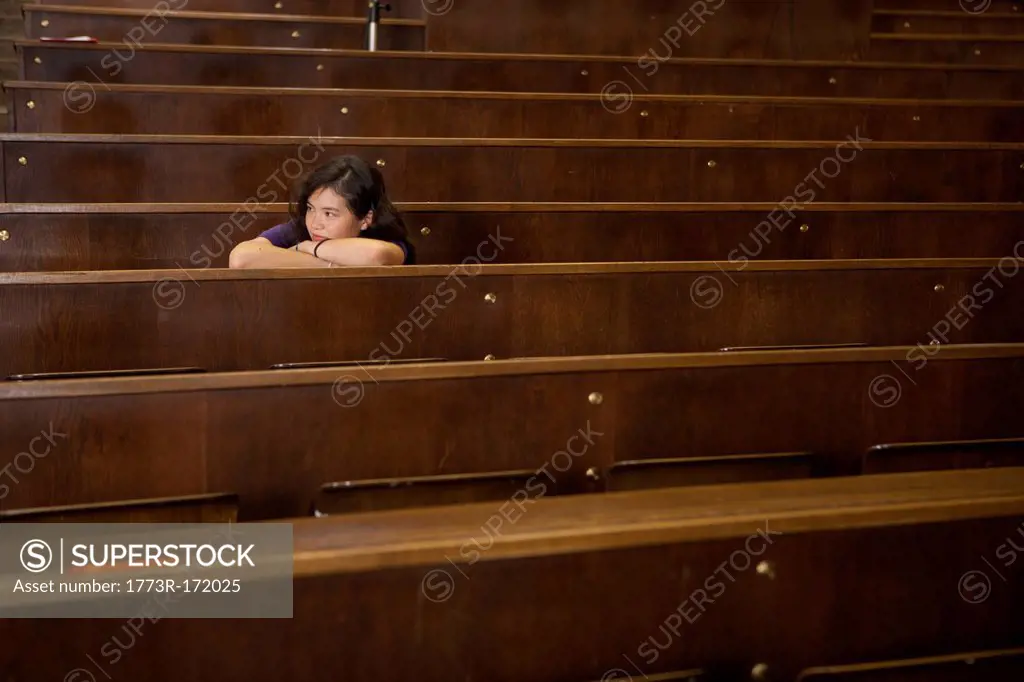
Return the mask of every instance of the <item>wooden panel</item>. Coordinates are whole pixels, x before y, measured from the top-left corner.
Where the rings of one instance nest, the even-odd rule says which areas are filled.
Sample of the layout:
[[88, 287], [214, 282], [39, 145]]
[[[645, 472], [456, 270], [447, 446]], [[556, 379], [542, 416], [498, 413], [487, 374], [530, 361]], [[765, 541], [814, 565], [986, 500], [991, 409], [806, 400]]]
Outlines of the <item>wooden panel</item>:
[[630, 100], [596, 95], [530, 95], [394, 91], [374, 94], [366, 91], [243, 89], [112, 85], [74, 94], [83, 100], [69, 101], [65, 83], [6, 83], [15, 119], [14, 133], [186, 134], [199, 135], [300, 135], [319, 128], [325, 136], [359, 136], [549, 138], [819, 140], [842, 139], [855, 129], [870, 139], [894, 141], [1024, 141], [1024, 112], [1012, 102], [966, 103], [958, 102], [824, 99], [820, 100], [709, 98], [690, 96], [646, 96]]
[[[433, 205], [400, 203], [420, 264], [454, 264], [473, 257], [491, 235], [500, 235], [504, 244], [499, 263], [526, 263], [635, 261], [774, 260], [911, 258], [1000, 258], [1011, 255], [1024, 238], [1023, 208], [1018, 204], [906, 205], [845, 205], [809, 204], [791, 214], [773, 204], [577, 204]], [[0, 243], [0, 272], [38, 271], [155, 269], [226, 267], [232, 246], [288, 219], [284, 205], [270, 205], [251, 213], [229, 205], [130, 205], [8, 206], [0, 215], [0, 230], [7, 232], [7, 240]]]
[[276, 138], [212, 138], [173, 136], [2, 136], [7, 202], [285, 202], [288, 184], [332, 156], [355, 153], [385, 168], [390, 196], [403, 201], [787, 201], [792, 205], [818, 201], [1015, 201], [1024, 194], [1024, 147], [991, 143], [888, 143], [863, 141], [864, 136], [851, 130], [847, 139], [834, 142], [688, 141], [632, 141], [375, 138], [280, 137]]
[[941, 62], [959, 64], [994, 64], [1024, 67], [1024, 36], [993, 36], [983, 37], [896, 35], [875, 34], [872, 40], [870, 55], [871, 60], [890, 61]]
[[938, 11], [964, 13], [977, 17], [998, 13], [1020, 12], [1019, 0], [965, 0], [964, 5], [959, 4], [959, 0], [876, 0], [875, 5], [875, 10], [904, 10], [908, 9], [920, 11], [926, 10], [932, 12]]
[[186, 497], [155, 500], [131, 500], [94, 504], [87, 504], [8, 511], [0, 511], [0, 522], [7, 523], [227, 523], [237, 521], [237, 499], [232, 495], [209, 494]]
[[73, 45], [18, 42], [25, 80], [90, 83], [68, 93], [71, 106], [81, 108], [106, 83], [384, 89], [604, 93], [615, 107], [633, 94], [710, 94], [842, 97], [883, 97], [957, 99], [1021, 99], [1024, 95], [1024, 71], [1002, 67], [974, 67], [786, 61], [781, 62], [672, 60], [638, 68], [634, 60], [581, 55], [453, 55], [434, 52], [422, 54], [406, 53], [327, 52], [250, 48], [145, 45], [133, 49], [129, 60], [124, 59], [123, 44]]
[[[285, 362], [389, 362], [391, 358], [444, 358], [448, 360], [632, 353], [717, 351], [723, 347], [866, 343], [876, 345], [947, 343], [1024, 342], [1024, 318], [1015, 314], [1024, 304], [1024, 278], [1014, 277], [1020, 265], [1011, 260], [954, 264], [947, 261], [896, 265], [888, 261], [835, 261], [820, 263], [523, 265], [478, 267], [354, 268], [341, 271], [181, 271], [4, 275], [0, 280], [0, 305], [6, 322], [0, 329], [0, 378], [20, 373], [194, 366], [209, 371], [260, 370]], [[359, 310], [360, 316], [324, 315], [323, 300], [343, 311]], [[480, 253], [494, 255], [490, 242]]]
[[[367, 6], [365, 0], [176, 0], [168, 2], [172, 9], [195, 11], [339, 16], [344, 17], [367, 17]], [[47, 5], [135, 9], [149, 11], [154, 11], [160, 6], [154, 7], [153, 0], [58, 0], [54, 2], [44, 1], [38, 4]], [[388, 0], [393, 11], [382, 13], [384, 17], [422, 17], [424, 13], [421, 0]]]
[[649, 61], [675, 56], [815, 59], [820, 58], [850, 60], [862, 57], [866, 47], [872, 2], [861, 0], [711, 0], [683, 3], [649, 0], [624, 3], [613, 0], [579, 0], [570, 7], [538, 0], [431, 0], [428, 12], [439, 15], [430, 19], [430, 48], [439, 51], [472, 51], [641, 55]]
[[774, 453], [735, 455], [712, 457], [672, 458], [619, 462], [600, 474], [605, 480], [605, 490], [617, 491], [749, 481], [764, 481], [812, 477], [814, 471], [815, 453]]
[[909, 471], [921, 471], [943, 469], [1018, 466], [1024, 465], [1024, 439], [998, 439], [994, 440], [880, 444], [872, 447], [864, 454], [863, 467], [866, 473], [887, 473]]
[[[0, 415], [0, 426], [11, 438], [2, 458], [0, 492], [4, 512], [74, 505], [118, 504], [143, 499], [164, 499], [223, 493], [231, 488], [221, 488], [207, 482], [206, 437], [207, 416], [205, 402], [196, 400], [172, 407], [173, 396], [165, 395], [146, 402], [152, 412], [134, 421], [130, 430], [118, 429], [120, 402], [99, 400], [88, 406], [71, 400], [52, 405], [49, 413], [21, 421], [11, 414]], [[108, 451], [122, 448], [123, 457], [113, 469]], [[100, 495], [78, 492], [95, 484], [103, 491]], [[45, 489], [64, 490], [69, 493], [39, 494]], [[32, 386], [44, 382], [27, 382], [21, 386]], [[8, 389], [18, 384], [0, 384]], [[173, 435], [169, 435], [169, 425], [173, 425]], [[99, 383], [77, 381], [81, 384]]]
[[[365, 19], [340, 20], [333, 17], [246, 15], [206, 15], [202, 13], [168, 11], [166, 1], [162, 12], [96, 11], [86, 13], [69, 8], [33, 5], [25, 8], [27, 38], [78, 36], [83, 35], [110, 42], [124, 41], [117, 55], [127, 60], [133, 49], [144, 42], [177, 43], [200, 45], [248, 45], [268, 47], [358, 49], [365, 49], [367, 32]], [[424, 50], [425, 31], [423, 24], [381, 22], [378, 35], [378, 50]]]
[[[911, 348], [573, 359], [332, 369], [77, 382], [0, 383], [0, 452], [19, 452], [49, 423], [66, 436], [30, 470], [23, 456], [17, 462], [19, 483], [9, 485], [4, 505], [10, 509], [114, 500], [126, 498], [190, 495], [229, 490], [238, 495], [240, 520], [308, 515], [318, 488], [327, 482], [534, 470], [525, 487], [531, 494], [600, 492], [604, 484], [586, 473], [622, 462], [783, 452], [814, 452], [815, 475], [859, 474], [862, 453], [873, 443], [1024, 437], [1018, 408], [1024, 398], [1024, 349], [1013, 347], [947, 347], [921, 365]], [[139, 435], [153, 423], [166, 424], [168, 414], [186, 436], [141, 445]], [[282, 415], [281, 406], [302, 417], [302, 429]], [[202, 404], [204, 419], [188, 418]], [[757, 404], [742, 398], [758, 394]]]
[[922, 11], [917, 12], [893, 10], [877, 11], [872, 16], [872, 33], [963, 35], [1016, 35], [1024, 34], [1024, 14], [1019, 11], [998, 13], [991, 10], [981, 14], [966, 13], [958, 7], [957, 11], [938, 12]]
[[[297, 522], [293, 619], [237, 619], [229, 629], [215, 620], [175, 619], [159, 605], [138, 622], [143, 645], [125, 649], [132, 631], [89, 620], [4, 620], [0, 664], [17, 679], [29, 671], [53, 680], [76, 666], [97, 675], [110, 670], [133, 680], [214, 682], [235, 675], [257, 680], [266, 676], [303, 682], [323, 679], [322, 661], [338, 655], [339, 640], [359, 653], [345, 659], [352, 679], [447, 681], [454, 675], [497, 682], [635, 679], [669, 671], [704, 669], [715, 679], [745, 679], [759, 662], [773, 679], [788, 680], [811, 667], [1020, 647], [1024, 633], [1018, 614], [1024, 588], [1017, 565], [983, 602], [968, 603], [956, 584], [1018, 529], [1022, 512], [1020, 471], [999, 486], [994, 483], [951, 497], [957, 478], [904, 478], [880, 491], [880, 481], [797, 482], [751, 486], [715, 486], [702, 495], [689, 490], [617, 495], [614, 504], [595, 505], [591, 500], [539, 500], [504, 519], [494, 504]], [[965, 679], [1004, 682], [985, 660], [978, 663], [991, 674]], [[274, 642], [254, 653], [253, 643]]]

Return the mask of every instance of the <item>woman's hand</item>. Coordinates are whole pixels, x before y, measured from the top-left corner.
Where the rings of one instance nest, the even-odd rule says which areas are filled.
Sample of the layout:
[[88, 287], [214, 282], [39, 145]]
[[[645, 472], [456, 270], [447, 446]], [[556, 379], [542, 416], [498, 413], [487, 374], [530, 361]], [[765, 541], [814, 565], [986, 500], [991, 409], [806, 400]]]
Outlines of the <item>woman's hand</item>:
[[300, 242], [296, 245], [295, 249], [300, 252], [305, 254], [312, 255], [316, 244], [310, 240], [307, 240]]
[[311, 256], [311, 248], [309, 254], [294, 247], [282, 248], [275, 246], [267, 239], [260, 237], [254, 239], [239, 243], [231, 252], [229, 258], [229, 267], [248, 269], [281, 268], [293, 267], [298, 268], [307, 268], [330, 267], [331, 263]]

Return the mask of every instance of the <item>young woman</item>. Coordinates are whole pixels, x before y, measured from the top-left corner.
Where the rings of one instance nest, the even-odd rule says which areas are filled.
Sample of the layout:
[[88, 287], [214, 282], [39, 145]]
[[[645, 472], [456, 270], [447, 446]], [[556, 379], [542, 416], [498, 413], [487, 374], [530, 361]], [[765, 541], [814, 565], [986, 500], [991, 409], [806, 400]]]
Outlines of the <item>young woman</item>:
[[407, 237], [407, 231], [401, 216], [387, 196], [384, 180], [380, 172], [356, 156], [347, 155], [335, 158], [314, 170], [296, 187], [290, 207], [291, 220], [267, 230], [254, 239], [239, 243], [229, 255], [229, 268], [295, 268], [415, 264], [415, 252]]

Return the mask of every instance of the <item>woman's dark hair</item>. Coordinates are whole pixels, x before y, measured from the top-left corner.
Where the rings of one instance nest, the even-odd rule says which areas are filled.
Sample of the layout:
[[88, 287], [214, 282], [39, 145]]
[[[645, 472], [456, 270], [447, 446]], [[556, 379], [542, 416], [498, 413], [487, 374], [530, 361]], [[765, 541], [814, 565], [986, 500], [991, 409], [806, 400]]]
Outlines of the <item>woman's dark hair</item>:
[[402, 241], [408, 244], [408, 232], [401, 215], [387, 196], [384, 178], [380, 172], [355, 155], [344, 155], [332, 159], [316, 168], [293, 188], [289, 211], [294, 226], [303, 239], [310, 239], [305, 221], [310, 196], [325, 186], [343, 197], [357, 218], [362, 219], [372, 210], [374, 217], [364, 236], [390, 241]]

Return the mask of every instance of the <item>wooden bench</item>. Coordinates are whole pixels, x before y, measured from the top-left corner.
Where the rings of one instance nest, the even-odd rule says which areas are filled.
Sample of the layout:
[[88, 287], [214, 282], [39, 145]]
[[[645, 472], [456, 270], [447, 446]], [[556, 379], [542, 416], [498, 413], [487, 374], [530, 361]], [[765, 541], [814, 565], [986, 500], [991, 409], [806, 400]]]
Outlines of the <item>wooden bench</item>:
[[[221, 45], [306, 48], [365, 49], [367, 37], [367, 19], [362, 17], [313, 16], [288, 14], [264, 14], [176, 11], [166, 1], [154, 8], [136, 9], [27, 4], [23, 6], [27, 38], [88, 36], [104, 42], [121, 43], [117, 54], [130, 60], [131, 51], [143, 44], [155, 42], [200, 45]], [[410, 19], [382, 19], [378, 35], [378, 50], [424, 50], [425, 22]]]
[[[1024, 637], [1018, 611], [1024, 595], [1020, 561], [1006, 568], [996, 553], [1018, 534], [1024, 507], [1024, 471], [1015, 469], [998, 472], [949, 472], [622, 493], [610, 498], [538, 499], [502, 505], [491, 503], [294, 522], [292, 619], [238, 619], [228, 628], [216, 620], [174, 618], [174, 603], [158, 601], [129, 623], [83, 619], [0, 620], [0, 665], [17, 677], [27, 671], [54, 680], [74, 669], [162, 682], [274, 677], [302, 682], [322, 681], [324, 664], [345, 648], [345, 675], [359, 679], [442, 681], [466, 677], [497, 681], [770, 679], [815, 682], [948, 682], [1006, 682], [1024, 673]], [[254, 643], [275, 643], [255, 654]]]
[[124, 43], [66, 44], [17, 41], [15, 45], [23, 64], [21, 79], [31, 81], [88, 82], [95, 93], [106, 83], [327, 88], [551, 92], [600, 94], [603, 90], [610, 102], [621, 103], [629, 94], [752, 95], [838, 97], [1019, 100], [1024, 92], [1024, 69], [1007, 66], [981, 65], [868, 63], [843, 61], [775, 60], [672, 59], [649, 66], [639, 66], [636, 58], [569, 55], [414, 52], [370, 53], [359, 51], [145, 44], [133, 49], [130, 60], [119, 58], [114, 49], [125, 55]]
[[789, 206], [817, 201], [1008, 202], [1024, 197], [1024, 144], [990, 143], [867, 142], [856, 130], [837, 141], [737, 141], [436, 138], [330, 138], [311, 130], [306, 137], [248, 137], [15, 134], [0, 135], [5, 169], [5, 202], [17, 203], [92, 202], [286, 202], [290, 184], [318, 164], [340, 154], [358, 154], [385, 172], [390, 196], [401, 201], [589, 201], [630, 202], [694, 201], [789, 202]]
[[[17, 509], [215, 493], [236, 495], [241, 521], [390, 507], [493, 498], [518, 485], [559, 495], [650, 487], [859, 474], [864, 453], [872, 446], [1024, 437], [1018, 409], [1024, 397], [1024, 344], [1000, 345], [776, 350], [674, 355], [597, 356], [467, 363], [427, 362], [384, 367], [367, 365], [255, 372], [0, 383], [0, 452], [19, 453], [31, 442], [42, 456], [20, 455], [8, 465], [4, 509]], [[958, 464], [936, 456], [935, 468]]]
[[[499, 263], [525, 263], [637, 261], [696, 261], [746, 258], [760, 260], [952, 258], [1002, 258], [1011, 255], [1024, 238], [1024, 204], [846, 204], [812, 203], [780, 213], [778, 204], [708, 203], [400, 203], [420, 264], [456, 264], [475, 256], [479, 246], [497, 231], [506, 238]], [[0, 209], [0, 272], [156, 269], [227, 267], [230, 250], [238, 243], [289, 219], [286, 204], [269, 204], [240, 211], [237, 204], [8, 204]]]
[[[315, 15], [341, 17], [354, 17], [367, 18], [367, 5], [365, 0], [167, 0], [173, 8], [194, 11], [243, 13], [249, 12], [300, 15]], [[77, 6], [92, 8], [118, 8], [154, 11], [154, 3], [149, 0], [60, 0], [51, 3], [44, 0], [39, 5]], [[388, 17], [403, 17], [422, 18], [424, 10], [421, 0], [388, 0], [393, 9], [383, 16]]]
[[972, 14], [964, 11], [960, 8], [938, 10], [930, 9], [911, 10], [889, 9], [876, 9], [872, 14], [871, 34], [894, 34], [995, 35], [1024, 34], [1024, 15], [1018, 3], [1018, 11], [1008, 11], [1010, 7], [1000, 10], [991, 7], [985, 12]]
[[[857, 60], [867, 52], [871, 8], [868, 2], [851, 3], [847, 0], [779, 0], [733, 3], [710, 0], [702, 4], [668, 5], [658, 0], [638, 0], [625, 6], [617, 0], [580, 0], [570, 11], [554, 10], [546, 0], [507, 2], [432, 0], [403, 0], [389, 16], [413, 16], [430, 22], [430, 48], [436, 51], [475, 51], [641, 55], [657, 48], [659, 56], [669, 52], [678, 56]], [[342, 2], [312, 3], [307, 0], [262, 0], [252, 5], [233, 0], [197, 0], [187, 6], [189, 10], [366, 16], [366, 6], [346, 0]], [[136, 0], [75, 0], [72, 4], [125, 6], [152, 9]]]
[[[875, 0], [873, 12], [881, 10], [891, 11], [895, 10], [934, 11], [938, 9], [948, 12], [967, 12], [957, 4], [947, 0], [937, 3], [933, 0]], [[993, 0], [982, 5], [970, 5], [971, 13], [975, 16], [989, 16], [993, 14], [1002, 14], [1020, 11], [1020, 5], [1018, 0]], [[985, 8], [979, 12], [979, 7]]]
[[478, 249], [487, 266], [474, 259], [465, 265], [260, 271], [228, 270], [158, 270], [115, 272], [15, 273], [0, 275], [0, 308], [5, 314], [0, 330], [0, 378], [25, 374], [194, 367], [206, 371], [264, 370], [283, 363], [382, 363], [411, 358], [439, 358], [450, 361], [547, 356], [709, 351], [746, 347], [1024, 342], [1024, 277], [1016, 275], [1022, 262], [1012, 259], [875, 261], [632, 263], [502, 265], [497, 240], [487, 240]]
[[57, 82], [7, 82], [8, 106], [13, 115], [12, 133], [182, 134], [199, 135], [300, 135], [319, 127], [324, 135], [432, 137], [563, 137], [569, 130], [579, 138], [820, 140], [842, 139], [855, 128], [871, 139], [893, 141], [1024, 141], [1024, 115], [1015, 101], [855, 99], [851, 98], [789, 98], [746, 96], [652, 95], [631, 98], [596, 94], [500, 93], [402, 90], [386, 91], [109, 84], [90, 90]]
[[969, 64], [997, 64], [1024, 67], [1024, 29], [1023, 22], [1017, 22], [1020, 33], [1009, 35], [979, 35], [873, 34], [870, 55], [873, 60], [896, 62], [900, 61]]

